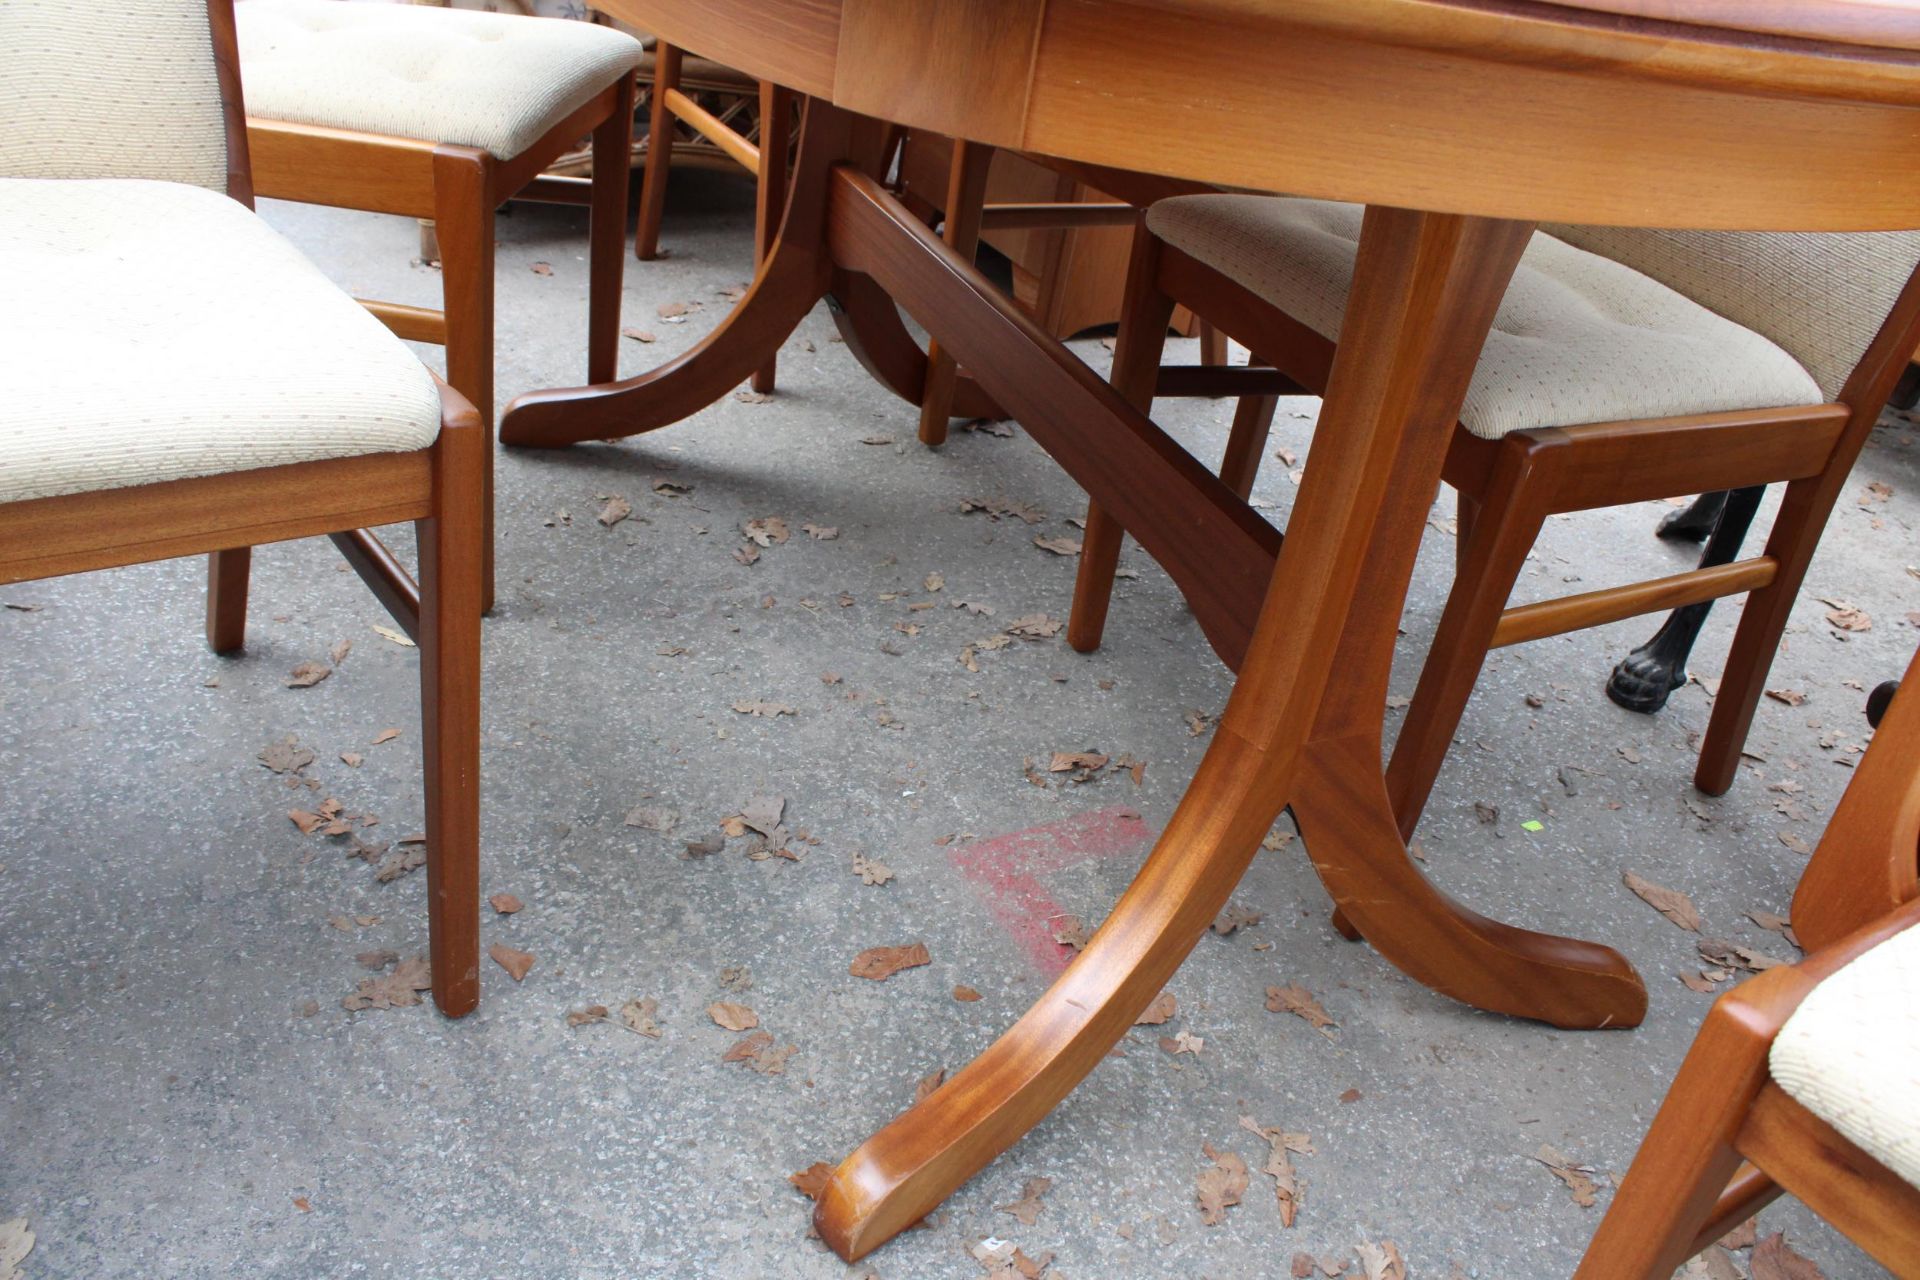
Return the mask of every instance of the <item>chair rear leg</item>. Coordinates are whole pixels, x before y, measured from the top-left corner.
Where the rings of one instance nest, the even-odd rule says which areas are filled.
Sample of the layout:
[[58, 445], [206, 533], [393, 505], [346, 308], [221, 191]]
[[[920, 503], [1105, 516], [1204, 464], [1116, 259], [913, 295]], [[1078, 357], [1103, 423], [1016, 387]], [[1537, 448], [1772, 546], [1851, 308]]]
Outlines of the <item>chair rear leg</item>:
[[1220, 468], [1220, 478], [1242, 499], [1249, 498], [1270, 433], [1278, 398], [1270, 395], [1249, 395], [1242, 397], [1238, 403]]
[[[1605, 687], [1609, 699], [1624, 709], [1649, 714], [1662, 709], [1672, 692], [1686, 683], [1688, 659], [1693, 646], [1711, 610], [1712, 600], [1676, 608], [1650, 640], [1634, 650], [1614, 668]], [[1699, 563], [1702, 569], [1731, 563], [1736, 558], [1764, 493], [1764, 486], [1754, 486], [1722, 494], [1721, 513]]]
[[477, 149], [444, 145], [435, 151], [436, 224], [442, 251], [442, 273], [445, 304], [447, 381], [473, 405], [485, 427], [487, 459], [483, 479], [483, 500], [486, 535], [483, 550], [483, 610], [490, 611], [494, 600], [494, 560], [493, 539], [495, 502], [492, 458], [495, 300], [495, 238], [491, 156]]
[[206, 636], [210, 649], [217, 654], [235, 653], [243, 649], [249, 586], [251, 547], [240, 547], [211, 553], [208, 558]]
[[1531, 467], [1524, 448], [1503, 449], [1487, 492], [1481, 496], [1471, 535], [1386, 771], [1388, 790], [1402, 837], [1410, 839], [1452, 742], [1511, 592], [1547, 514], [1529, 482]]
[[[1150, 412], [1167, 330], [1175, 302], [1158, 287], [1158, 243], [1143, 224], [1136, 226], [1110, 380], [1120, 395], [1144, 414]], [[1096, 503], [1090, 502], [1067, 629], [1068, 644], [1079, 652], [1091, 652], [1100, 647], [1125, 530]]]
[[[759, 136], [761, 152], [756, 190], [755, 267], [757, 272], [773, 249], [786, 203], [793, 109], [791, 91], [771, 82], [763, 81], [760, 86]], [[776, 385], [777, 359], [770, 358], [751, 378], [751, 389], [758, 394], [772, 394]]]
[[666, 190], [673, 150], [674, 118], [666, 103], [668, 89], [678, 89], [682, 56], [681, 49], [661, 41], [656, 46], [655, 73], [649, 105], [649, 131], [634, 246], [635, 257], [647, 262], [657, 257]]
[[[954, 139], [942, 238], [963, 260], [972, 262], [977, 250], [993, 148], [961, 139]], [[929, 341], [927, 368], [922, 390], [918, 439], [927, 447], [939, 447], [947, 438], [959, 366], [937, 341]]]
[[482, 497], [483, 476], [490, 460], [490, 433], [465, 407], [449, 414], [435, 452], [436, 515], [416, 522], [419, 557], [422, 729], [426, 823], [429, 947], [435, 1004], [449, 1017], [471, 1012], [479, 1000], [480, 648], [483, 551], [487, 538]]
[[590, 217], [588, 383], [616, 381], [625, 247], [625, 223], [629, 182], [634, 89], [632, 76], [626, 76], [619, 91], [612, 111], [592, 134], [592, 176]]

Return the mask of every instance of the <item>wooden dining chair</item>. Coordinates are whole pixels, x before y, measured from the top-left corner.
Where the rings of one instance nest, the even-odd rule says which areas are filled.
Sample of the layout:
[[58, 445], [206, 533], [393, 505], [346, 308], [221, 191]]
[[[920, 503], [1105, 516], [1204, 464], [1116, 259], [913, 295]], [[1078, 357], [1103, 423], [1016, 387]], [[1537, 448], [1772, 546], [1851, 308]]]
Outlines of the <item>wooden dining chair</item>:
[[[608, 27], [554, 19], [406, 5], [349, 3], [345, 0], [239, 0], [237, 16], [256, 194], [308, 203], [433, 219], [440, 253], [444, 310], [373, 301], [365, 304], [404, 338], [444, 345], [448, 379], [478, 410], [491, 431], [494, 407], [494, 212], [511, 197], [576, 199], [566, 185], [540, 177], [547, 164], [592, 134], [587, 372], [590, 383], [616, 379], [635, 68], [643, 52], [637, 39]], [[494, 598], [491, 535], [485, 572], [487, 608]], [[491, 464], [485, 497], [488, 529], [493, 527], [494, 495]]]
[[[1460, 495], [1455, 579], [1390, 760], [1388, 783], [1403, 833], [1417, 823], [1489, 650], [1726, 595], [1748, 593], [1696, 767], [1696, 786], [1713, 795], [1730, 786], [1771, 659], [1827, 517], [1920, 333], [1920, 233], [1817, 235], [1676, 232], [1560, 227], [1533, 235], [1478, 361], [1443, 474]], [[1170, 379], [1159, 367], [1165, 320], [1176, 300], [1213, 321], [1270, 367], [1213, 372], [1246, 382], [1219, 474], [1244, 497], [1260, 464], [1277, 394], [1324, 392], [1351, 279], [1362, 211], [1356, 204], [1217, 193], [1157, 202], [1138, 228], [1113, 382], [1143, 409]], [[1544, 521], [1552, 514], [1719, 489], [1744, 490], [1756, 504], [1762, 484], [1788, 486], [1764, 554], [1738, 561], [1710, 540], [1702, 569], [1518, 606], [1508, 600]], [[1101, 643], [1123, 530], [1099, 507], [1090, 508], [1068, 640], [1083, 652]]]
[[[1578, 1280], [1666, 1280], [1676, 1268], [1783, 1191], [1800, 1199], [1898, 1276], [1920, 1273], [1920, 881], [1920, 694], [1897, 695], [1837, 808], [1793, 900], [1795, 935], [1812, 951], [1802, 963], [1765, 970], [1721, 996], [1713, 1005], [1575, 1274]], [[1902, 685], [1920, 691], [1919, 655]]]
[[[448, 1016], [466, 1014], [478, 1002], [479, 662], [487, 431], [471, 404], [436, 379], [398, 340], [253, 213], [232, 0], [8, 0], [0, 5], [6, 91], [0, 94], [0, 484], [0, 585], [210, 552], [208, 639], [221, 652], [240, 645], [250, 546], [329, 533], [420, 648], [429, 943], [433, 998]], [[404, 574], [361, 529], [411, 520], [419, 543], [419, 582]], [[141, 68], [141, 93], [125, 92], [127, 67]]]

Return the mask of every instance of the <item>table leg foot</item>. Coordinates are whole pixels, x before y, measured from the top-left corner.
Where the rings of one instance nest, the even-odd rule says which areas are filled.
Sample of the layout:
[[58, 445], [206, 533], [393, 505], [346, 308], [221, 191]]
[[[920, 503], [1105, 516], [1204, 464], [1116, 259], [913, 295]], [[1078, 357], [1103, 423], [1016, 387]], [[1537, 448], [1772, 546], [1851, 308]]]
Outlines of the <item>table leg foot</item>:
[[1275, 757], [1224, 731], [1217, 735], [1192, 785], [1143, 868], [1084, 951], [1025, 1016], [973, 1062], [860, 1146], [835, 1170], [819, 1198], [814, 1221], [822, 1237], [842, 1258], [853, 1262], [912, 1225], [1035, 1125], [1101, 1060], [1163, 987], [1224, 905], [1280, 809], [1288, 771]]
[[1292, 806], [1308, 854], [1345, 919], [1398, 969], [1447, 996], [1485, 1010], [1535, 1019], [1568, 1029], [1624, 1028], [1638, 1025], [1646, 1013], [1645, 984], [1622, 955], [1604, 945], [1512, 927], [1470, 911], [1434, 886], [1413, 862], [1400, 835], [1380, 770], [1378, 739], [1358, 737], [1310, 742]]

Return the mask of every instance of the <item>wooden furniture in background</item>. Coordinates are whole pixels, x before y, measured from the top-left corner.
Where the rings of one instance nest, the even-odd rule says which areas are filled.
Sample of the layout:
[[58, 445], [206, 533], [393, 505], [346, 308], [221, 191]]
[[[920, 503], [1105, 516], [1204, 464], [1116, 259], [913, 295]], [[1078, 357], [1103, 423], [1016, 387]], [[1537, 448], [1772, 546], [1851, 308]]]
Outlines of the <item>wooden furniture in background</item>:
[[[587, 372], [590, 382], [616, 378], [635, 65], [642, 49], [633, 38], [606, 28], [546, 19], [414, 6], [339, 3], [335, 0], [241, 0], [237, 10], [250, 113], [248, 127], [257, 194], [308, 203], [433, 219], [440, 252], [444, 310], [367, 300], [364, 304], [403, 338], [445, 346], [448, 381], [492, 424], [494, 407], [494, 213], [509, 197], [541, 198], [545, 166], [589, 133], [597, 164], [591, 188]], [[489, 463], [485, 495], [487, 521], [485, 607], [493, 602], [493, 478]], [[441, 121], [443, 137], [420, 138], [394, 131], [405, 122], [423, 118]], [[426, 79], [388, 70], [394, 57], [402, 67], [434, 66]], [[526, 51], [503, 61], [506, 48]]]
[[[1562, 228], [1559, 232], [1623, 263], [1588, 283], [1599, 263], [1544, 237], [1536, 245], [1566, 276], [1530, 271], [1535, 286], [1513, 323], [1521, 336], [1477, 408], [1483, 418], [1510, 424], [1499, 438], [1456, 425], [1442, 478], [1459, 493], [1456, 576], [1385, 774], [1400, 831], [1411, 837], [1490, 650], [1727, 595], [1751, 592], [1716, 699], [1695, 778], [1702, 791], [1720, 795], [1731, 783], [1777, 642], [1829, 514], [1920, 331], [1920, 235], [1779, 237], [1718, 233], [1696, 235]], [[1236, 371], [1256, 386], [1240, 402], [1220, 474], [1242, 497], [1250, 491], [1274, 411], [1272, 371], [1311, 394], [1324, 394], [1337, 352], [1329, 336], [1351, 267], [1340, 246], [1360, 211], [1351, 206], [1259, 196], [1211, 195], [1156, 204], [1143, 221], [1129, 284], [1129, 321], [1145, 327], [1122, 341], [1112, 377], [1145, 413], [1151, 406], [1164, 318], [1177, 300], [1212, 320], [1273, 368]], [[1734, 521], [1724, 518], [1699, 570], [1517, 606], [1508, 601], [1544, 523], [1552, 514], [1729, 488], [1738, 490]], [[1637, 289], [1658, 307], [1690, 271], [1717, 276], [1729, 295], [1745, 291], [1792, 318], [1784, 356], [1762, 337], [1709, 314], [1721, 299], [1700, 299], [1713, 331], [1682, 334], [1669, 306], [1657, 312], [1637, 357], [1629, 339]], [[1067, 636], [1084, 653], [1101, 643], [1123, 530], [1098, 504], [1091, 505]], [[1576, 425], [1534, 427], [1559, 389], [1536, 385], [1553, 364], [1558, 309], [1577, 324], [1588, 308], [1606, 310], [1608, 329], [1577, 355], [1601, 370], [1566, 369], [1582, 387], [1561, 393]], [[1756, 350], [1769, 352], [1775, 383], [1822, 402], [1692, 411], [1766, 395], [1759, 376], [1716, 384], [1671, 365], [1684, 337], [1693, 340], [1703, 362], [1730, 367]], [[1789, 482], [1784, 506], [1765, 555], [1731, 562], [1764, 483]], [[1665, 405], [1663, 417], [1609, 421], [1613, 409], [1632, 403]], [[1746, 344], [1725, 352], [1706, 345], [1718, 341]]]
[[[1501, 295], [1537, 220], [1850, 231], [1920, 224], [1920, 37], [1854, 0], [1810, 0], [1792, 8], [1803, 34], [1753, 36], [1725, 21], [1682, 23], [1534, 5], [1525, 18], [1469, 0], [1302, 0], [1282, 6], [1199, 0], [1172, 7], [1113, 0], [987, 6], [954, 0], [600, 0], [608, 12], [807, 97], [785, 219], [753, 287], [714, 333], [662, 367], [612, 385], [528, 393], [507, 409], [502, 440], [542, 448], [658, 429], [728, 394], [769, 356], [827, 291], [890, 294], [1169, 572], [1237, 682], [1193, 781], [1140, 871], [1076, 962], [998, 1042], [844, 1159], [821, 1192], [815, 1223], [837, 1253], [855, 1259], [907, 1228], [1032, 1127], [1103, 1058], [1170, 977], [1221, 908], [1280, 811], [1305, 804], [1324, 819], [1302, 827], [1306, 851], [1335, 902], [1388, 960], [1435, 989], [1478, 1006], [1574, 1027], [1633, 1026], [1645, 1012], [1645, 989], [1622, 956], [1602, 946], [1518, 929], [1470, 912], [1427, 881], [1398, 833], [1379, 756], [1395, 631], [1453, 426]], [[1286, 539], [942, 242], [881, 181], [887, 131], [881, 120], [1089, 166], [1370, 203], [1327, 394]]]
[[[1793, 902], [1793, 928], [1810, 953], [1800, 964], [1769, 969], [1717, 999], [1591, 1243], [1576, 1280], [1659, 1280], [1782, 1192], [1795, 1195], [1897, 1275], [1920, 1275], [1920, 1011], [1913, 985], [1920, 977], [1920, 696], [1897, 696], [1833, 815]], [[1915, 657], [1903, 684], [1920, 689], [1920, 656]]]
[[[429, 938], [433, 1000], [450, 1017], [470, 1012], [479, 999], [479, 683], [485, 475], [491, 439], [475, 410], [249, 212], [253, 203], [231, 0], [87, 0], [18, 0], [0, 7], [0, 38], [26, 117], [0, 102], [0, 254], [10, 285], [0, 327], [12, 359], [0, 363], [0, 585], [210, 552], [207, 640], [220, 653], [241, 647], [251, 546], [328, 533], [420, 649]], [[419, 538], [419, 582], [414, 583], [363, 529], [411, 520]], [[149, 74], [133, 114], [115, 115], [123, 67], [135, 57]], [[98, 66], [59, 56], [77, 20], [94, 29]], [[34, 139], [52, 123], [66, 151]], [[112, 297], [112, 323], [100, 324], [100, 300]], [[88, 180], [17, 183], [16, 177]], [[59, 154], [54, 173], [35, 163]]]

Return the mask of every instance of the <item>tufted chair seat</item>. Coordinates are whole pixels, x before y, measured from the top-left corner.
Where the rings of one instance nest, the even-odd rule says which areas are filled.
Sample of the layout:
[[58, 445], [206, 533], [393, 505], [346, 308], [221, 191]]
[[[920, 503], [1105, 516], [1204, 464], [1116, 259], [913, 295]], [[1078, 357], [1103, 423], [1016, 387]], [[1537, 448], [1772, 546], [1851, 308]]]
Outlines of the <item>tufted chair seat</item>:
[[[1824, 398], [1815, 378], [1781, 347], [1631, 267], [1537, 232], [1516, 269], [1476, 368], [1459, 420], [1472, 434], [1493, 440], [1515, 431], [1582, 423], [1646, 419], [1750, 408], [1821, 404]], [[1229, 194], [1169, 198], [1152, 205], [1146, 222], [1152, 234], [1235, 280], [1330, 341], [1337, 340], [1356, 261], [1363, 209], [1357, 205], [1316, 200]]]
[[17, 377], [0, 378], [0, 504], [334, 458], [426, 449], [437, 437], [442, 409], [431, 375], [404, 345], [254, 214], [224, 194], [196, 186], [150, 180], [0, 178], [0, 279], [6, 280], [9, 305], [0, 311], [0, 347]]
[[335, 0], [245, 0], [236, 10], [247, 109], [255, 117], [476, 147], [504, 160], [520, 154], [611, 82], [633, 71], [642, 57], [640, 42], [610, 28], [564, 20]]

